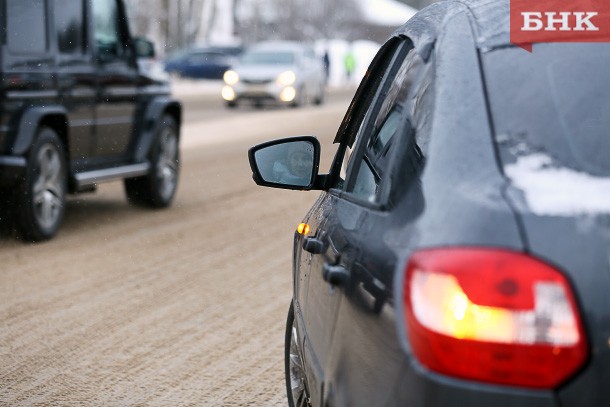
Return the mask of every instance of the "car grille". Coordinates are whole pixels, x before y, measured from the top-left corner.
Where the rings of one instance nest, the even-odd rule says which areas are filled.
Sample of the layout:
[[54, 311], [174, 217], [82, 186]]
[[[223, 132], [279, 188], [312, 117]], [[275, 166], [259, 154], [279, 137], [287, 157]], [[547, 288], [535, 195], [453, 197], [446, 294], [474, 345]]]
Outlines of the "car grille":
[[242, 79], [242, 82], [246, 84], [267, 84], [272, 82], [272, 79]]

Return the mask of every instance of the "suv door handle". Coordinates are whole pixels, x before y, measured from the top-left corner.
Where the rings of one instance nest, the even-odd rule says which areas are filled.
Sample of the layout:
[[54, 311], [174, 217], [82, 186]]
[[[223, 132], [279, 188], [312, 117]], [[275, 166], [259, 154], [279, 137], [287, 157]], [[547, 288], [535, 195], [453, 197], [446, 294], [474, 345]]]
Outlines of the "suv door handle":
[[340, 265], [331, 265], [326, 262], [323, 266], [323, 279], [332, 285], [337, 286], [342, 286], [346, 285], [349, 281], [350, 275], [349, 271], [344, 267]]
[[313, 254], [320, 254], [324, 252], [325, 246], [324, 242], [321, 240], [314, 237], [308, 237], [303, 240], [302, 248], [306, 251]]

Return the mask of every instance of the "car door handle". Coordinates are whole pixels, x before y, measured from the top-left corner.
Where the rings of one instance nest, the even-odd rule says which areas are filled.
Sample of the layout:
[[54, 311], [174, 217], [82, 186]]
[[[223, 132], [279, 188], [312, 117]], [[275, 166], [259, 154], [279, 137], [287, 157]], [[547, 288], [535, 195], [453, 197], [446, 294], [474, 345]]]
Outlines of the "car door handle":
[[313, 237], [308, 237], [304, 239], [302, 246], [304, 250], [310, 253], [315, 254], [320, 254], [324, 252], [325, 246], [325, 245], [323, 241], [317, 238]]
[[326, 262], [323, 266], [323, 279], [332, 285], [337, 286], [342, 286], [346, 285], [349, 281], [350, 274], [348, 270], [344, 267], [340, 265], [331, 265]]

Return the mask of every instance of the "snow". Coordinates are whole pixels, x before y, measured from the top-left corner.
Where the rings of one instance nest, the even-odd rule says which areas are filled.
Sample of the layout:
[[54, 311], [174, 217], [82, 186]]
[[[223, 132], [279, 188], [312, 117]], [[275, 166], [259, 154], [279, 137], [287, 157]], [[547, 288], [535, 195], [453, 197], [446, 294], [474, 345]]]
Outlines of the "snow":
[[595, 176], [563, 167], [554, 167], [552, 157], [539, 153], [519, 157], [516, 163], [505, 166], [505, 172], [515, 187], [523, 192], [527, 204], [534, 214], [552, 216], [570, 216], [579, 215], [610, 214], [610, 178]]
[[359, 5], [365, 20], [369, 23], [380, 25], [395, 26], [397, 27], [402, 25], [416, 13], [416, 9], [405, 4], [392, 0], [358, 0], [360, 4]]

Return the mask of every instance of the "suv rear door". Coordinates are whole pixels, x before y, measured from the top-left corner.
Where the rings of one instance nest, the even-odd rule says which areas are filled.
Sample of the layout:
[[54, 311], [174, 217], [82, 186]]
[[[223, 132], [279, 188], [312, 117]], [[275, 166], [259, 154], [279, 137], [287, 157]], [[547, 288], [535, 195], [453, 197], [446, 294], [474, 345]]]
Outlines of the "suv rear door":
[[88, 42], [86, 20], [86, 0], [55, 0], [51, 3], [53, 8], [52, 13], [55, 29], [54, 33], [57, 49], [57, 77], [59, 94], [68, 116], [69, 154], [73, 168], [78, 171], [83, 169], [88, 164], [88, 159], [93, 152], [96, 93], [96, 71], [93, 64], [93, 57]]
[[137, 65], [134, 54], [128, 41], [129, 33], [126, 21], [125, 11], [118, 0], [92, 0], [94, 39], [98, 64], [98, 83], [99, 87], [96, 114], [97, 115], [95, 153], [96, 160], [101, 163], [110, 162], [127, 162], [129, 158], [129, 150], [133, 129], [133, 125], [138, 91], [137, 86]]

